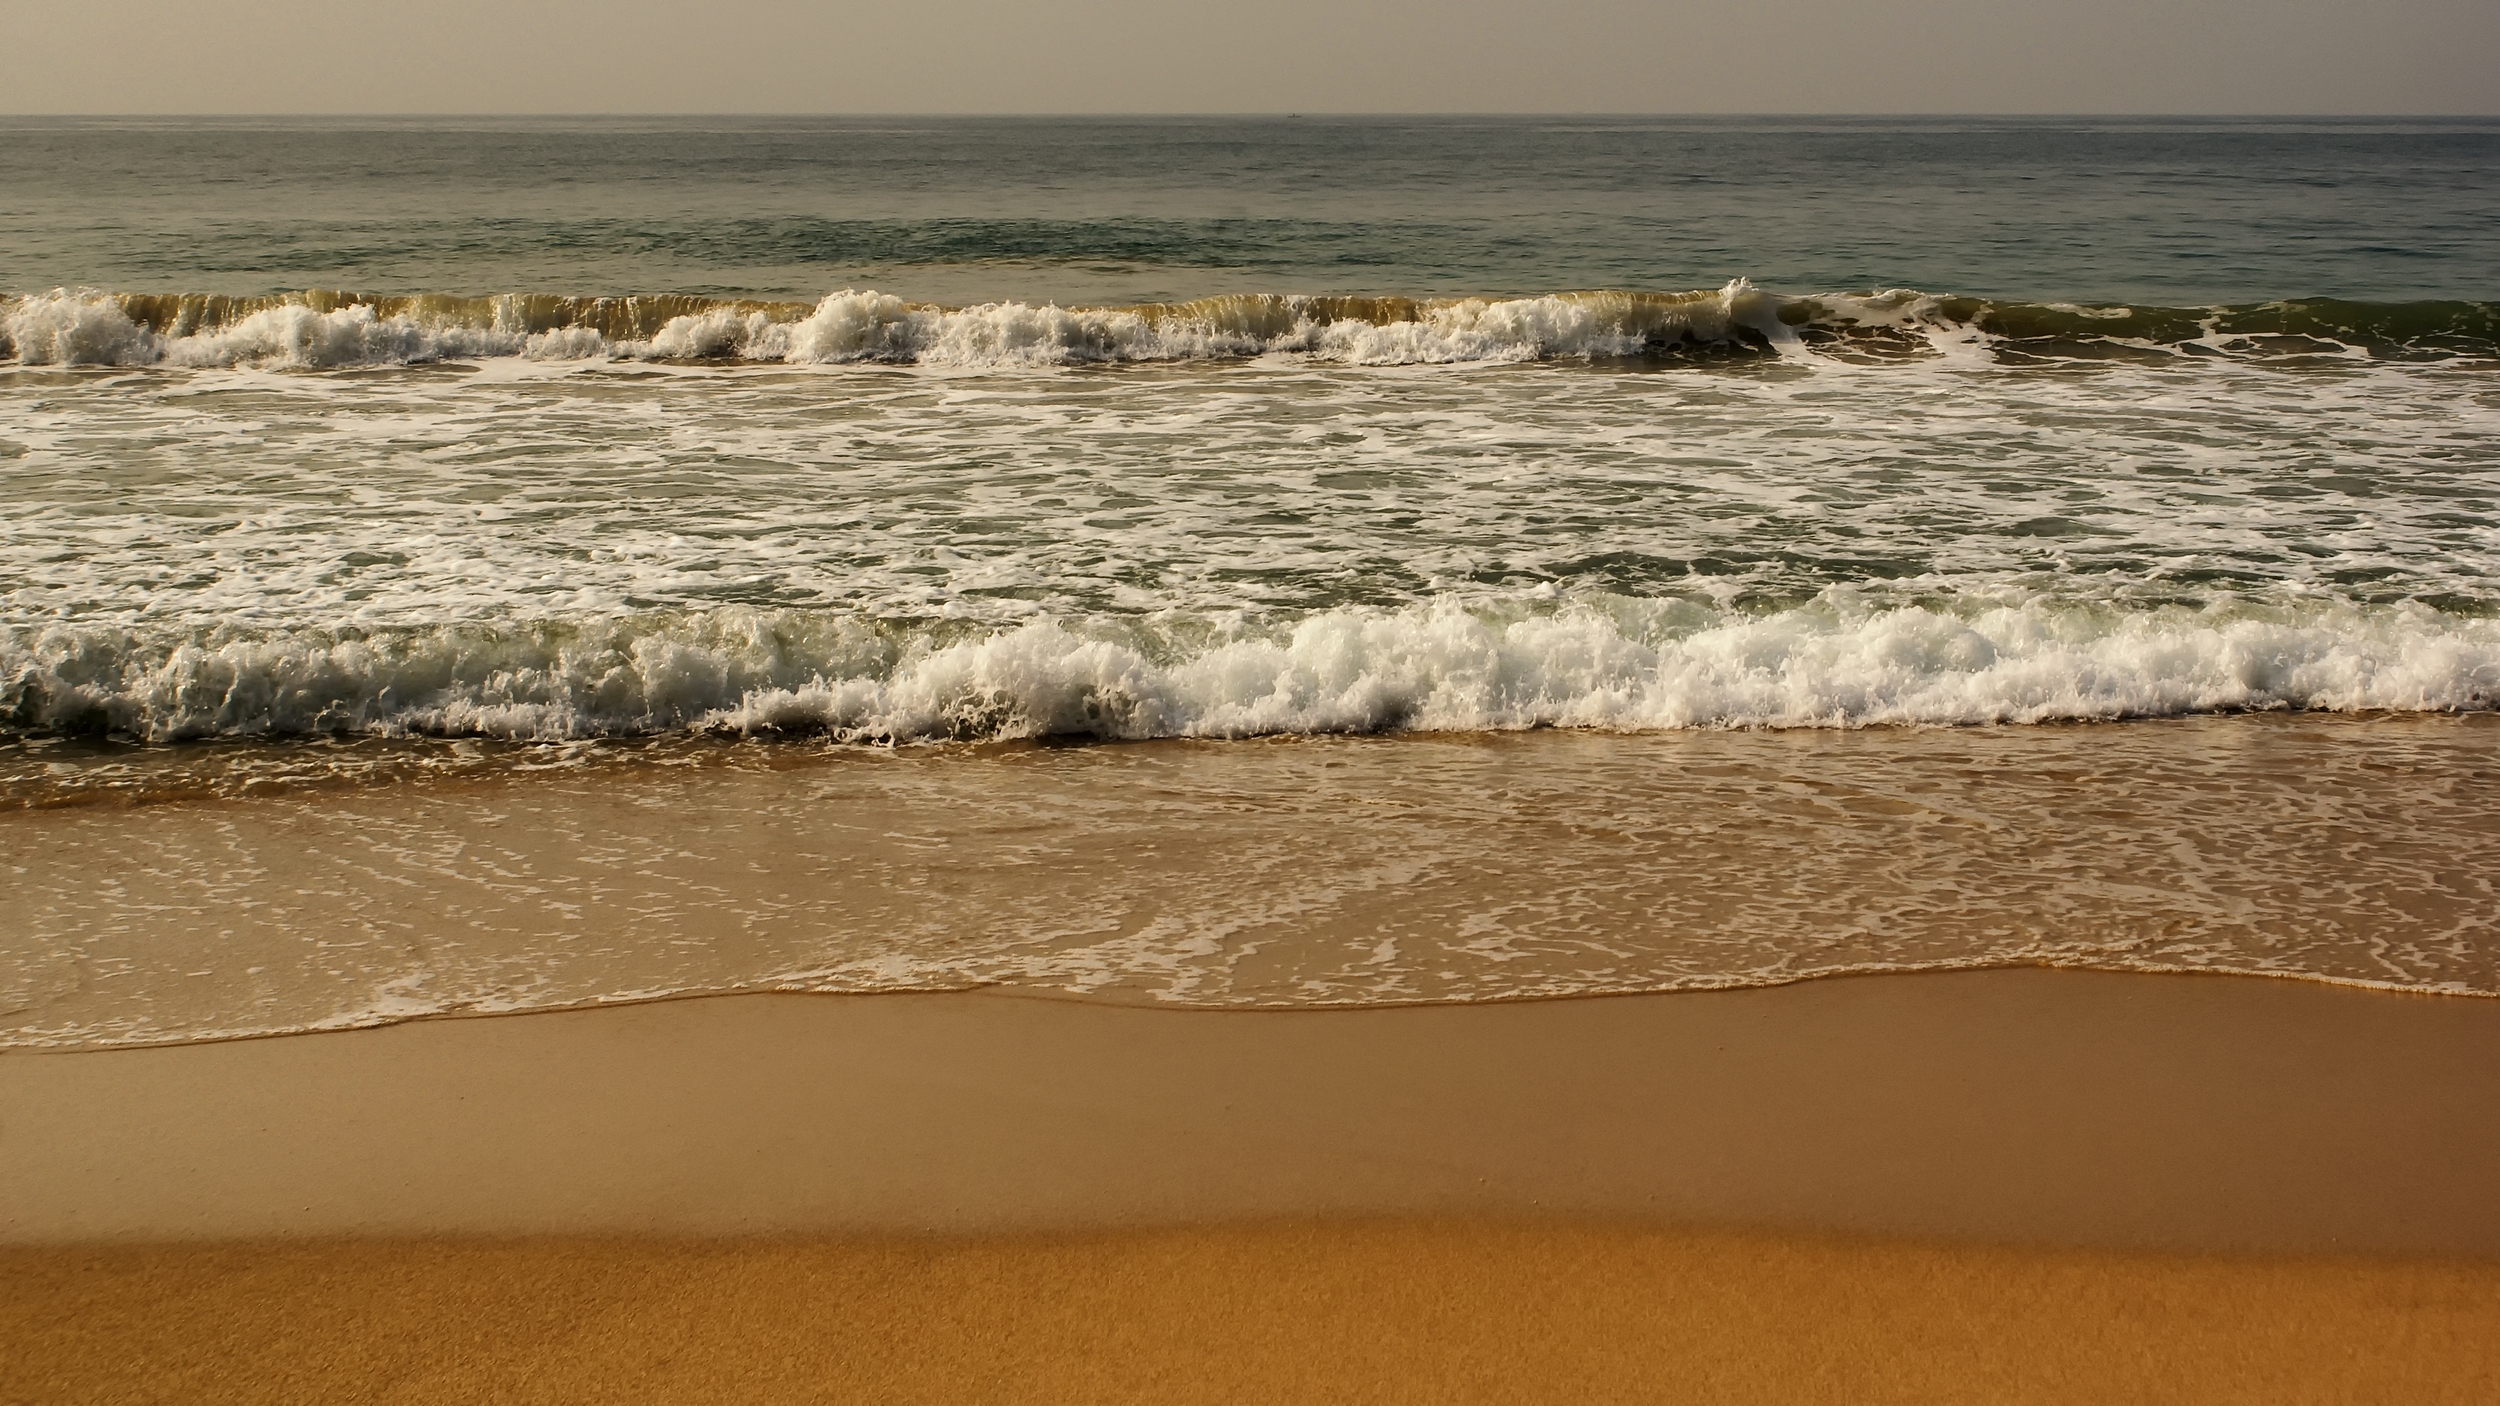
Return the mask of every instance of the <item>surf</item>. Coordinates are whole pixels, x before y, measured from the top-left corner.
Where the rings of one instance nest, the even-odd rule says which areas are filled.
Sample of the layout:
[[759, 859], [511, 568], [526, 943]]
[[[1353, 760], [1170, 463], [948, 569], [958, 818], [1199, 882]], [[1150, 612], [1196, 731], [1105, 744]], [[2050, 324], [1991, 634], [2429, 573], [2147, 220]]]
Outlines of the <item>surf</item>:
[[1049, 617], [1006, 629], [907, 623], [834, 612], [725, 607], [606, 618], [335, 628], [0, 626], [0, 734], [113, 737], [149, 742], [284, 736], [448, 736], [540, 741], [667, 735], [811, 736], [882, 745], [1067, 737], [1113, 740], [1421, 731], [1769, 729], [2054, 723], [2238, 711], [2459, 712], [2500, 706], [2500, 621], [2403, 605], [2291, 601], [2130, 610], [2037, 599], [1984, 606], [1877, 605], [1839, 589], [1790, 610], [1721, 610], [1694, 602], [1613, 598], [1469, 608], [1446, 598], [1397, 608], [1339, 607], [1248, 630]]
[[917, 303], [873, 290], [841, 289], [812, 304], [663, 294], [577, 297], [535, 293], [382, 295], [320, 290], [261, 296], [119, 293], [62, 288], [15, 296], [0, 305], [0, 358], [29, 366], [333, 368], [506, 358], [541, 361], [828, 365], [861, 363], [976, 368], [1174, 362], [1283, 356], [1360, 366], [1834, 355], [1865, 361], [1956, 356], [2017, 366], [2045, 359], [2169, 358], [2443, 360], [2500, 356], [2500, 304], [2458, 301], [2376, 303], [2307, 298], [2202, 308], [2003, 301], [1894, 289], [1860, 293], [1779, 293], [1738, 278], [1713, 291], [1576, 290], [1512, 298], [1237, 294], [1177, 302], [1087, 308], [1007, 299], [964, 306]]

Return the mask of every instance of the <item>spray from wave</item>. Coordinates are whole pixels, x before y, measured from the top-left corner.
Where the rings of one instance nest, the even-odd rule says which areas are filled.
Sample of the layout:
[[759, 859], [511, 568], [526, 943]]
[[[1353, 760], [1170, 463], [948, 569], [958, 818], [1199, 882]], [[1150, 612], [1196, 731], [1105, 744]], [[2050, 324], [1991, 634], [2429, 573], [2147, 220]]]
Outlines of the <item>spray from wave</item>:
[[56, 625], [0, 631], [0, 728], [22, 734], [117, 735], [147, 740], [323, 734], [475, 736], [543, 740], [697, 732], [805, 733], [884, 743], [1059, 736], [1129, 739], [1401, 730], [1622, 729], [2030, 723], [2256, 709], [2453, 711], [2500, 705], [2500, 620], [2449, 615], [2421, 606], [2323, 602], [2137, 610], [2036, 600], [1981, 607], [1879, 606], [1839, 590], [1799, 607], [1756, 615], [1676, 600], [1593, 598], [1543, 610], [1437, 601], [1400, 609], [1336, 608], [1266, 631], [1049, 621], [975, 634], [820, 612], [737, 608], [613, 619], [250, 633], [226, 628], [155, 632]]
[[1259, 294], [1110, 308], [1066, 308], [1009, 301], [959, 308], [917, 304], [874, 291], [841, 290], [812, 305], [683, 297], [377, 296], [321, 291], [262, 298], [53, 290], [0, 302], [0, 357], [30, 365], [331, 367], [470, 359], [718, 361], [796, 365], [868, 362], [964, 367], [1179, 361], [1288, 354], [1358, 366], [1809, 353], [1817, 347], [1872, 358], [1980, 354], [2000, 360], [2148, 355], [2446, 358], [2500, 353], [2500, 305], [2455, 302], [2366, 304], [2318, 300], [2200, 309], [2006, 303], [1897, 290], [1868, 294], [1778, 295], [1739, 279], [1717, 290], [1675, 293], [1600, 290], [1515, 298], [1309, 297]]

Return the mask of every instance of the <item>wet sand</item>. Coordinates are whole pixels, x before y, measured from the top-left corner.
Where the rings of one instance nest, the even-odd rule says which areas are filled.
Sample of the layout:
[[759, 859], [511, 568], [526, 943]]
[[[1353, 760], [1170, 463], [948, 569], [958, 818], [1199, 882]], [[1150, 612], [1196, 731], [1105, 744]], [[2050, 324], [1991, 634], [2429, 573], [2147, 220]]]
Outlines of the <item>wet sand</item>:
[[[85, 804], [0, 814], [0, 871], [19, 903], [0, 947], [0, 1043], [152, 1041], [293, 1030], [365, 1015], [568, 1005], [634, 993], [779, 989], [880, 993], [1004, 985], [1191, 1006], [1291, 1006], [1679, 990], [1848, 973], [2038, 962], [2121, 970], [2295, 973], [2462, 993], [2500, 994], [2500, 722], [2495, 714], [2460, 717], [2214, 716], [2096, 727], [1759, 732], [1453, 734], [888, 751], [702, 741], [618, 752], [511, 748], [464, 774], [372, 784], [258, 783], [270, 768], [320, 774], [321, 745], [106, 750], [60, 775], [90, 781]], [[115, 775], [141, 795], [213, 794], [161, 804], [103, 804]], [[410, 742], [379, 754], [445, 762], [458, 748]]]
[[2500, 1001], [2406, 996], [2281, 981], [2013, 970], [1833, 980], [1746, 991], [1477, 1006], [1298, 1012], [1177, 1011], [998, 995], [718, 998], [173, 1048], [0, 1055], [0, 1208], [10, 1400], [608, 1400], [2479, 1400], [2500, 1377]]
[[1774, 988], [1566, 1001], [1286, 1012], [1168, 1010], [985, 993], [881, 997], [739, 996], [139, 1050], [0, 1053], [0, 1238], [14, 1243], [259, 1236], [1066, 1231], [1272, 1217], [1544, 1214], [2149, 1248], [2500, 1254], [2500, 1000], [2399, 995], [2289, 981], [2016, 970], [1821, 980]]

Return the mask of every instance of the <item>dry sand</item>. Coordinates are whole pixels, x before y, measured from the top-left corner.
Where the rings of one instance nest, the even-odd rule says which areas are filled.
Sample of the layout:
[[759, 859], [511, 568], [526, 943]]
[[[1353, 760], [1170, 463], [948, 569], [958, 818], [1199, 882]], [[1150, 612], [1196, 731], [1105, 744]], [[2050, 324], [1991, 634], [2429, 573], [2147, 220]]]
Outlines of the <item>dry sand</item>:
[[1250, 1227], [1092, 1236], [723, 1244], [636, 1240], [311, 1243], [0, 1252], [0, 1334], [10, 1346], [0, 1397], [6, 1403], [661, 1402], [1318, 1402], [2103, 1403], [2461, 1403], [2500, 1400], [2500, 1270], [2484, 1265], [2194, 1258], [1477, 1223]]
[[151, 1050], [0, 1054], [0, 1401], [790, 1401], [817, 1400], [2484, 1401], [2500, 1386], [2500, 1003], [2254, 980], [2023, 970], [1814, 982], [1765, 990], [1489, 1006], [1276, 1013], [1185, 1012], [999, 996], [738, 997]]

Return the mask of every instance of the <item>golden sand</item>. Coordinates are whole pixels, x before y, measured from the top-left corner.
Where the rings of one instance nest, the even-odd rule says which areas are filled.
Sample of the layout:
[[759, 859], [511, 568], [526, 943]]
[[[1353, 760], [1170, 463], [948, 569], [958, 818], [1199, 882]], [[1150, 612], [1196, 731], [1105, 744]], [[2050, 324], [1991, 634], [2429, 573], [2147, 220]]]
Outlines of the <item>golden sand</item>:
[[653, 1402], [1259, 1402], [2160, 1403], [2461, 1403], [2500, 1400], [2500, 1264], [2182, 1257], [1667, 1232], [1648, 1228], [1441, 1223], [1258, 1226], [1091, 1236], [745, 1242], [603, 1240], [318, 1242], [0, 1251], [0, 1336], [11, 1346], [0, 1401], [16, 1403]]
[[996, 997], [736, 997], [150, 1050], [0, 1054], [0, 1403], [1015, 1401], [2486, 1402], [2500, 1395], [2500, 1004], [2257, 980], [2003, 971], [1817, 982], [1751, 991], [1489, 1006], [1224, 1014]]

